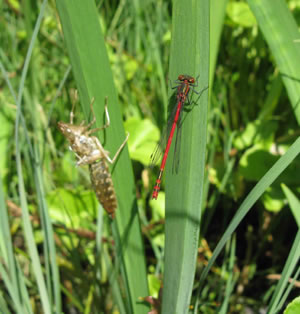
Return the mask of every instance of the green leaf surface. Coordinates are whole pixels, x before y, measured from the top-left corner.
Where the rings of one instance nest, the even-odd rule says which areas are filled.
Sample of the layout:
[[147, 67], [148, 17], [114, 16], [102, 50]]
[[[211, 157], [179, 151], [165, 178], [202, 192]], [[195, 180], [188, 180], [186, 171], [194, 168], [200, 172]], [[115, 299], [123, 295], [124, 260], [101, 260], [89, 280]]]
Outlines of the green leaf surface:
[[261, 198], [265, 208], [266, 209], [272, 212], [277, 212], [281, 210], [284, 207], [285, 203], [285, 199], [283, 194], [279, 186], [274, 184], [274, 186], [269, 187], [266, 191], [262, 196]]
[[275, 133], [278, 127], [278, 123], [274, 121], [264, 121], [256, 120], [253, 122], [249, 122], [246, 127], [234, 140], [234, 145], [237, 149], [242, 150], [254, 144], [258, 144], [266, 149], [266, 148], [270, 147], [273, 142]]
[[289, 304], [286, 309], [285, 308], [284, 314], [299, 314], [300, 312], [300, 296], [296, 298], [290, 303]]
[[160, 135], [159, 129], [148, 119], [141, 120], [141, 119], [135, 117], [127, 120], [124, 125], [126, 131], [130, 133], [130, 137], [128, 141], [129, 153], [131, 158], [135, 160], [140, 161], [143, 165], [148, 166], [150, 159], [151, 154], [154, 150], [156, 146], [159, 139]]
[[[261, 148], [261, 145], [255, 145], [246, 151], [243, 155], [240, 160], [240, 173], [245, 179], [249, 181], [253, 181], [257, 182], [270, 168], [280, 157], [272, 153]], [[290, 184], [296, 185], [300, 182], [294, 174], [299, 172], [300, 170], [299, 156], [290, 166], [280, 177], [280, 181]]]
[[[183, 120], [180, 155], [180, 162], [178, 174], [171, 172], [172, 164], [173, 149], [170, 150], [166, 174], [166, 219], [165, 232], [166, 236], [165, 253], [165, 268], [162, 313], [182, 314], [188, 312], [193, 285], [198, 242], [203, 191], [206, 139], [208, 95], [207, 89], [200, 96], [194, 95], [193, 100], [197, 103], [190, 106], [191, 110], [183, 113]], [[173, 1], [172, 39], [171, 46], [170, 72], [169, 77], [173, 80], [181, 74], [187, 74], [199, 78], [197, 90], [202, 90], [208, 87], [209, 73], [209, 1], [205, 0], [190, 2], [188, 6], [184, 0]], [[171, 97], [171, 106], [175, 105], [172, 101], [173, 97]]]
[[233, 22], [238, 25], [244, 27], [252, 27], [256, 24], [256, 20], [247, 3], [241, 2], [233, 2], [229, 3], [226, 10], [228, 15]]
[[152, 209], [153, 221], [156, 221], [160, 219], [165, 218], [165, 192], [161, 191], [158, 195], [158, 198], [155, 200], [153, 199], [149, 201], [149, 205], [150, 205]]
[[299, 33], [297, 24], [287, 6], [287, 2], [283, 0], [275, 0], [271, 1], [267, 0], [247, 0], [250, 7], [257, 20], [259, 27], [263, 34], [270, 48], [280, 72], [284, 84], [298, 123], [300, 123], [300, 108], [299, 104], [300, 86], [300, 65], [299, 61], [300, 53], [300, 45], [294, 42], [295, 39], [299, 38]]
[[[110, 127], [100, 133], [101, 139], [105, 138], [105, 147], [113, 156], [125, 138], [125, 133], [122, 124], [122, 115], [118, 104], [117, 95], [113, 82], [113, 78], [108, 59], [103, 36], [100, 28], [98, 12], [94, 1], [68, 0], [56, 0], [57, 6], [76, 84], [79, 92], [80, 102], [86, 118], [90, 117], [90, 110], [89, 106], [91, 99], [95, 98], [94, 108], [98, 127], [104, 124], [104, 100], [108, 95], [108, 109], [110, 117]], [[124, 264], [123, 278], [127, 289], [129, 312], [134, 313], [146, 313], [148, 306], [137, 302], [139, 297], [148, 295], [144, 249], [141, 234], [137, 209], [133, 173], [126, 145], [117, 161], [112, 167], [112, 176], [118, 200], [118, 208], [116, 212], [116, 218], [113, 224], [114, 234], [118, 249], [117, 255]]]
[[253, 146], [244, 153], [240, 160], [240, 173], [246, 180], [251, 181], [258, 181], [279, 158], [273, 155], [269, 152], [258, 147]]
[[156, 276], [152, 274], [151, 273], [148, 277], [149, 287], [150, 295], [156, 298], [158, 298], [159, 294], [159, 292], [161, 285], [161, 280]]
[[96, 217], [94, 210], [97, 206], [97, 200], [95, 194], [92, 190], [87, 190], [80, 187], [74, 190], [69, 190], [62, 188], [58, 188], [50, 193], [47, 197], [48, 202], [52, 221], [60, 223], [69, 228], [85, 228], [91, 230], [93, 227], [93, 222]]

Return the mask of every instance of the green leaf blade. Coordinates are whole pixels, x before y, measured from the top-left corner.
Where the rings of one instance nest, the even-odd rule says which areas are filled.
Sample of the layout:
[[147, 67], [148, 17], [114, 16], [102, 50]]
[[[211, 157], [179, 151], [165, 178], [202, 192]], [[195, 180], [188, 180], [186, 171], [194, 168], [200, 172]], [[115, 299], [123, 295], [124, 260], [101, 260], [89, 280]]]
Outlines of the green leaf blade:
[[[166, 219], [165, 270], [162, 313], [187, 313], [191, 296], [195, 271], [195, 265], [197, 252], [203, 190], [206, 141], [207, 114], [208, 94], [206, 89], [199, 97], [194, 96], [193, 101], [197, 100], [197, 104], [193, 105], [190, 112], [183, 112], [183, 120], [180, 156], [180, 163], [178, 174], [172, 174], [171, 168], [173, 151], [171, 147], [167, 164], [166, 185]], [[185, 1], [173, 1], [173, 21], [170, 70], [170, 78], [175, 79], [181, 74], [187, 74], [199, 78], [197, 92], [208, 87], [209, 75], [209, 1], [200, 1], [194, 2], [187, 6]]]
[[300, 108], [299, 104], [300, 86], [299, 80], [300, 74], [300, 65], [299, 61], [300, 51], [300, 44], [295, 42], [295, 39], [299, 38], [299, 33], [296, 21], [289, 10], [285, 1], [281, 0], [270, 1], [266, 0], [248, 0], [248, 3], [257, 20], [259, 26], [272, 52], [281, 75], [283, 82], [285, 86], [294, 112], [298, 123], [300, 123]]
[[[104, 108], [104, 100], [108, 95], [108, 109], [110, 117], [110, 127], [105, 130], [105, 147], [113, 156], [125, 138], [125, 134], [122, 122], [121, 112], [118, 104], [116, 91], [113, 82], [113, 78], [109, 63], [104, 40], [99, 24], [97, 8], [93, 1], [83, 2], [79, 0], [70, 1], [56, 0], [57, 5], [62, 25], [75, 79], [79, 92], [81, 104], [86, 117], [90, 117], [90, 100], [95, 97], [94, 109], [98, 126], [103, 126]], [[124, 267], [123, 276], [127, 290], [129, 311], [135, 313], [146, 313], [148, 308], [145, 304], [138, 302], [138, 298], [148, 295], [144, 250], [138, 216], [132, 167], [129, 158], [127, 146], [125, 146], [116, 162], [112, 167], [112, 176], [119, 206], [116, 212], [116, 217], [113, 229], [118, 251], [117, 255]], [[102, 131], [99, 135], [103, 137]]]

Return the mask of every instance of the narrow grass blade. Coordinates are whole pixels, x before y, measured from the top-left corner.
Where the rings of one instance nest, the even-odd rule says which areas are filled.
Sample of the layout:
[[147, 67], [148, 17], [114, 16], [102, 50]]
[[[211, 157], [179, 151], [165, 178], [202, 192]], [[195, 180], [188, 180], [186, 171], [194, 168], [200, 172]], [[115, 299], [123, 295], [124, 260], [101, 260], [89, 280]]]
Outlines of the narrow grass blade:
[[209, 84], [210, 90], [212, 87], [215, 70], [215, 67], [219, 49], [219, 44], [222, 31], [224, 23], [224, 20], [226, 12], [226, 7], [228, 0], [211, 0], [210, 3], [210, 75]]
[[113, 296], [116, 304], [117, 304], [120, 314], [126, 314], [126, 309], [120, 288], [115, 269], [116, 267], [113, 266], [110, 259], [109, 258], [108, 250], [104, 248], [103, 253], [102, 252], [106, 265], [106, 266], [109, 272], [109, 280], [111, 287]]
[[41, 265], [39, 259], [38, 251], [36, 247], [31, 224], [29, 216], [28, 206], [27, 202], [23, 176], [22, 169], [22, 165], [20, 148], [19, 137], [19, 124], [21, 116], [21, 105], [23, 94], [25, 81], [28, 71], [29, 64], [31, 57], [33, 48], [41, 23], [45, 10], [45, 8], [48, 0], [44, 0], [42, 4], [41, 8], [33, 33], [28, 50], [25, 60], [20, 82], [17, 100], [17, 111], [15, 127], [16, 160], [19, 185], [19, 193], [22, 211], [22, 215], [24, 228], [24, 232], [27, 243], [30, 256], [32, 263], [32, 267], [34, 270], [34, 275], [35, 275], [44, 312], [50, 314], [51, 310], [50, 304]]
[[[178, 313], [182, 314], [188, 312], [194, 279], [196, 258], [197, 253], [203, 190], [206, 141], [208, 94], [206, 89], [197, 99], [197, 103], [192, 105], [190, 112], [184, 112], [183, 119], [180, 162], [178, 174], [171, 173], [172, 158], [169, 158], [167, 165], [166, 186], [165, 267], [163, 297], [162, 313]], [[195, 77], [199, 76], [198, 90], [202, 90], [208, 87], [209, 73], [209, 1], [205, 0], [190, 2], [188, 6], [185, 0], [173, 1], [172, 40], [171, 44], [170, 79], [176, 79], [179, 74], [187, 74]], [[173, 154], [171, 147], [170, 156]]]
[[2, 311], [3, 314], [11, 314], [11, 312], [8, 308], [8, 304], [7, 306], [5, 299], [3, 297], [1, 291], [0, 293], [0, 307]]
[[[225, 263], [226, 270], [228, 274], [228, 277], [226, 281], [226, 286], [224, 295], [224, 299], [222, 303], [222, 305], [219, 311], [219, 314], [224, 314], [228, 313], [229, 302], [231, 297], [235, 282], [234, 281], [234, 268], [236, 252], [236, 237], [233, 237], [233, 238], [231, 242], [232, 243], [228, 242], [230, 245], [230, 254], [228, 266]], [[221, 286], [220, 289], [221, 291]]]
[[[287, 285], [292, 273], [299, 262], [300, 256], [300, 229], [299, 229], [296, 236], [292, 247], [288, 258], [285, 265], [279, 281], [271, 301], [267, 313], [271, 314], [272, 313], [278, 313], [284, 302], [284, 300], [281, 300], [284, 293], [284, 289], [285, 289]], [[299, 266], [298, 264], [298, 268], [299, 270]]]
[[[56, 0], [57, 6], [72, 67], [73, 72], [79, 93], [81, 104], [87, 118], [89, 117], [90, 110], [89, 105], [92, 97], [96, 98], [94, 106], [98, 126], [103, 126], [104, 108], [104, 100], [108, 95], [108, 108], [111, 122], [110, 127], [105, 130], [105, 147], [113, 155], [124, 140], [125, 136], [120, 108], [118, 104], [116, 91], [113, 82], [113, 78], [109, 63], [104, 40], [100, 27], [98, 13], [94, 2], [77, 0], [70, 1], [64, 0]], [[115, 226], [119, 235], [115, 240], [120, 239], [121, 243], [117, 246], [122, 250], [117, 255], [122, 257], [125, 270], [124, 275], [125, 285], [128, 289], [130, 312], [135, 313], [146, 313], [148, 307], [144, 304], [137, 303], [139, 297], [148, 295], [144, 249], [141, 234], [137, 210], [133, 173], [126, 145], [119, 158], [112, 168], [112, 175], [119, 205], [116, 213]]]
[[255, 203], [261, 196], [266, 190], [278, 177], [289, 165], [297, 156], [300, 152], [300, 136], [288, 150], [273, 166], [263, 177], [256, 185], [249, 194], [243, 202], [239, 208], [237, 212], [217, 246], [214, 251], [212, 256], [208, 264], [201, 275], [200, 282], [200, 288], [203, 283], [212, 265], [218, 256], [225, 244], [241, 221], [249, 211]]
[[61, 313], [61, 306], [62, 308], [61, 298], [60, 279], [58, 266], [56, 262], [57, 258], [56, 253], [56, 249], [54, 241], [54, 234], [53, 229], [45, 196], [44, 185], [45, 181], [42, 174], [43, 173], [40, 165], [42, 164], [36, 149], [35, 152], [34, 161], [32, 167], [34, 170], [34, 174], [35, 184], [37, 192], [37, 197], [39, 205], [39, 211], [41, 219], [43, 229], [44, 241], [43, 241], [45, 265], [45, 272], [47, 276], [47, 280], [48, 292], [51, 297], [53, 306], [57, 313]]
[[[295, 288], [295, 284], [298, 279], [299, 279], [300, 273], [300, 267], [298, 267], [298, 271], [297, 269], [296, 273], [290, 281], [289, 285], [285, 291], [278, 305], [278, 309], [284, 308], [283, 307], [286, 303], [287, 298], [292, 289]], [[300, 307], [300, 302], [299, 304], [299, 309]], [[294, 300], [292, 302], [296, 300], [294, 298]], [[289, 314], [287, 313], [283, 312], [286, 314]], [[299, 296], [298, 298], [300, 298]], [[293, 313], [292, 311], [291, 313]]]
[[[20, 273], [19, 268], [15, 259], [11, 236], [9, 226], [9, 221], [7, 213], [7, 209], [4, 202], [4, 198], [2, 180], [0, 175], [0, 223], [1, 227], [0, 232], [1, 236], [0, 243], [0, 257], [1, 261], [0, 266], [0, 274], [3, 279], [5, 285], [8, 292], [10, 296], [13, 301], [14, 309], [19, 313], [31, 313], [30, 308], [30, 301], [29, 299], [24, 281], [19, 277], [24, 275]], [[26, 291], [25, 293], [22, 292]]]
[[299, 32], [297, 24], [287, 6], [286, 0], [276, 0], [272, 1], [266, 0], [248, 0], [249, 5], [255, 16], [259, 26], [270, 48], [280, 72], [283, 82], [285, 86], [297, 120], [300, 124], [300, 65], [299, 61], [300, 53], [300, 45], [294, 42], [295, 39], [299, 38]]
[[[13, 285], [17, 286], [17, 278], [15, 260], [13, 252], [13, 248], [11, 236], [9, 226], [9, 221], [5, 204], [4, 199], [2, 180], [2, 178], [0, 175], [0, 227], [1, 225], [0, 234], [1, 234], [0, 241], [0, 249], [1, 263], [5, 263], [6, 267], [10, 274], [11, 281]], [[17, 299], [19, 302], [19, 295], [17, 295]]]
[[[6, 246], [9, 259], [7, 261], [7, 267], [9, 270], [9, 274], [13, 284], [12, 286], [16, 291], [12, 297], [15, 306], [18, 312], [25, 313], [23, 312], [31, 313], [31, 307], [27, 289], [25, 285], [25, 281], [19, 267], [16, 267], [13, 255], [13, 250], [10, 248], [8, 235], [10, 236], [9, 231], [8, 230], [4, 237]], [[60, 285], [57, 265], [56, 262], [56, 257], [53, 233], [49, 217], [43, 225], [48, 227], [44, 230], [47, 234], [45, 237], [44, 245], [50, 247], [52, 252], [50, 255], [52, 259], [50, 263], [47, 257], [48, 255], [48, 249], [44, 250], [46, 256], [45, 261], [46, 269], [51, 269], [51, 276], [48, 271], [47, 283], [49, 293], [51, 290], [51, 284], [53, 284], [55, 299], [55, 308], [57, 313], [60, 313], [61, 309], [60, 292]], [[43, 15], [43, 10], [47, 2], [44, 2], [40, 16], [36, 25], [26, 60], [31, 60], [30, 59], [34, 41], [41, 22], [41, 18]], [[17, 103], [17, 96], [12, 86], [9, 78], [1, 62], [0, 67], [5, 78], [5, 80], [16, 103]], [[23, 70], [21, 82], [23, 82], [20, 86], [19, 91], [19, 95], [23, 93], [23, 88], [29, 63], [28, 61], [27, 62]], [[2, 217], [1, 222], [4, 224], [0, 230], [6, 231], [5, 223], [7, 226], [7, 230], [9, 229], [8, 225], [8, 221], [5, 217], [5, 210], [1, 214]], [[26, 129], [26, 124], [21, 112], [20, 120], [21, 119], [22, 126], [25, 130], [25, 136], [28, 144], [30, 140]], [[41, 162], [36, 160], [32, 168], [35, 173], [40, 170], [39, 166]], [[44, 181], [39, 179], [36, 185], [38, 191], [43, 188]], [[45, 211], [46, 206], [42, 206], [41, 209], [42, 216], [47, 215], [48, 210]], [[45, 199], [39, 196], [39, 201], [45, 205]], [[23, 309], [17, 309], [22, 305], [17, 305], [22, 303]], [[30, 154], [32, 154], [31, 143], [30, 144]], [[21, 299], [17, 300], [19, 296]]]

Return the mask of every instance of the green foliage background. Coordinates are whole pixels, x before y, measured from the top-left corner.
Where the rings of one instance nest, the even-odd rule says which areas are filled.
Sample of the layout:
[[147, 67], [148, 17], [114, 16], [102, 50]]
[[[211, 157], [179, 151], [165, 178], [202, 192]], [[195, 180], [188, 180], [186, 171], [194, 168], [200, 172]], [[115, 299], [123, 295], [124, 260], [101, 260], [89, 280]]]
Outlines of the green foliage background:
[[[299, 123], [300, 119], [300, 37], [299, 32], [300, 2], [295, 0], [202, 1], [86, 1], [7, 1], [0, 2], [3, 14], [0, 23], [0, 124], [0, 229], [0, 307], [1, 313], [147, 313], [151, 306], [163, 313], [242, 313], [247, 307], [256, 312], [264, 308], [271, 314], [282, 309], [298, 295], [300, 243]], [[104, 97], [108, 96], [111, 125], [107, 132], [96, 134], [113, 156], [128, 131], [130, 135], [127, 147], [111, 170], [120, 205], [113, 223], [98, 203], [90, 185], [88, 169], [75, 166], [75, 158], [56, 126], [59, 120], [68, 121], [75, 89], [79, 90], [79, 102], [76, 107], [75, 123], [90, 119], [89, 102], [94, 96], [97, 125], [103, 125]], [[158, 200], [150, 200], [158, 168], [149, 169], [148, 164], [166, 123], [172, 92], [169, 85], [182, 73], [200, 77], [197, 91], [210, 87], [198, 98], [193, 95], [194, 107], [184, 114], [183, 137], [179, 175], [171, 173], [172, 151]], [[300, 305], [296, 298], [285, 311], [291, 314]], [[160, 296], [162, 282], [164, 286], [162, 300]]]

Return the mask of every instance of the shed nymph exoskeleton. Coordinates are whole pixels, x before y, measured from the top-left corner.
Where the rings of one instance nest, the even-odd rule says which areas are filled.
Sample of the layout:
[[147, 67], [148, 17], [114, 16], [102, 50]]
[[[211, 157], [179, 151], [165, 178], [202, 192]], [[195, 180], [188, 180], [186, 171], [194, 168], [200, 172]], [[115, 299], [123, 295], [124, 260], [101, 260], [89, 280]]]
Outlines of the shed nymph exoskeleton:
[[96, 122], [96, 119], [93, 108], [94, 98], [91, 100], [90, 109], [93, 117], [91, 122], [84, 126], [84, 121], [79, 125], [73, 125], [75, 101], [73, 104], [69, 123], [58, 122], [58, 128], [70, 143], [70, 148], [75, 154], [77, 158], [76, 166], [83, 165], [89, 165], [90, 176], [93, 188], [99, 201], [110, 216], [114, 218], [117, 205], [117, 200], [110, 172], [107, 163], [113, 164], [128, 140], [129, 134], [127, 134], [126, 138], [117, 151], [112, 159], [109, 156], [109, 152], [103, 148], [102, 144], [96, 136], [91, 136], [91, 134], [107, 128], [110, 124], [110, 120], [107, 105], [107, 96], [105, 99], [105, 108], [106, 122], [102, 127], [91, 129], [92, 125]]

